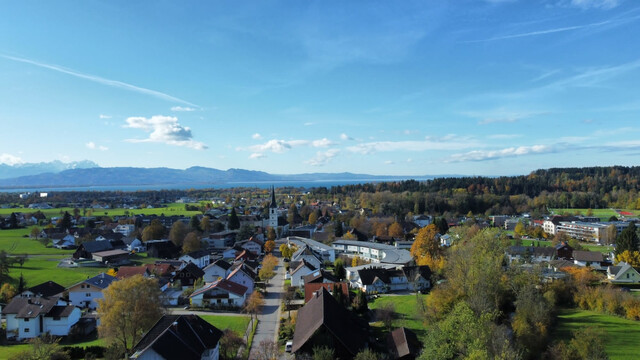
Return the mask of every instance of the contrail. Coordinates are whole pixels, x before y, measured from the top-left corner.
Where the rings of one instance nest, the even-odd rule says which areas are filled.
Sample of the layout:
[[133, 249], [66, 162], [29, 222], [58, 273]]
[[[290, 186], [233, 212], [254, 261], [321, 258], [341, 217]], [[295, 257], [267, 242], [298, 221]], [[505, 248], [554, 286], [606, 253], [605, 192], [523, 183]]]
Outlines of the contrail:
[[0, 54], [0, 57], [10, 60], [25, 63], [59, 72], [98, 83], [109, 86], [119, 88], [153, 96], [162, 99], [196, 107], [200, 107], [197, 105], [173, 96], [157, 91], [140, 87], [119, 81], [107, 79], [93, 75], [85, 74], [69, 69], [60, 66], [43, 63], [28, 59], [2, 54]]

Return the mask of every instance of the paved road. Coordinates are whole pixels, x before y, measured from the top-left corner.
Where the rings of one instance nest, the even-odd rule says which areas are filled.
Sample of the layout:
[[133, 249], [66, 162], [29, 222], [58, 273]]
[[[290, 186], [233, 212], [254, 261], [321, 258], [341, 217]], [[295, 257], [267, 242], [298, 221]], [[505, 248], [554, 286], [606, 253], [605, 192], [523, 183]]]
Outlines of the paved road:
[[284, 267], [281, 258], [278, 265], [275, 269], [276, 275], [269, 282], [267, 286], [267, 293], [264, 299], [265, 303], [258, 317], [259, 320], [253, 340], [249, 358], [254, 360], [259, 352], [259, 345], [261, 341], [266, 340], [277, 341], [277, 333], [281, 311], [281, 301], [284, 291], [283, 287], [284, 281]]

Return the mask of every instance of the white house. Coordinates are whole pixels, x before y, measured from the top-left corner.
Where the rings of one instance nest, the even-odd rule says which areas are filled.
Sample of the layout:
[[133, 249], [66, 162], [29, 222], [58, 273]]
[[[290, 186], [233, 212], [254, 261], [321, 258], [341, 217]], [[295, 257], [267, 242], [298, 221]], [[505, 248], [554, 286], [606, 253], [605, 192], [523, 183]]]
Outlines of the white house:
[[259, 255], [262, 253], [262, 245], [257, 242], [258, 241], [250, 240], [246, 240], [248, 241], [243, 241], [235, 243], [244, 249], [254, 254]]
[[208, 251], [204, 250], [199, 250], [197, 251], [191, 252], [180, 257], [179, 259], [187, 263], [191, 262], [192, 263], [200, 268], [204, 268], [210, 264], [210, 255]]
[[310, 274], [318, 269], [304, 260], [303, 260], [298, 263], [294, 262], [290, 263], [291, 265], [290, 269], [291, 281], [291, 286], [296, 287], [300, 287], [304, 286], [302, 279], [305, 276]]
[[37, 337], [46, 333], [57, 336], [64, 336], [68, 335], [70, 330], [79, 320], [81, 316], [81, 310], [58, 297], [16, 297], [2, 310], [2, 314], [6, 319], [6, 324], [7, 338], [21, 340]]
[[399, 269], [365, 268], [358, 270], [358, 275], [357, 280], [351, 282], [352, 287], [360, 288], [363, 292], [370, 293], [375, 292], [384, 293], [396, 291], [408, 291], [425, 290], [431, 287], [430, 277], [432, 272], [428, 266], [406, 266]]
[[317, 269], [321, 267], [322, 263], [320, 259], [316, 255], [311, 248], [306, 245], [304, 245], [296, 251], [291, 257], [291, 261], [300, 261], [304, 260], [311, 265]]
[[205, 283], [209, 283], [217, 281], [220, 279], [226, 279], [229, 274], [230, 274], [232, 265], [227, 262], [223, 260], [219, 260], [205, 267], [203, 270], [205, 274], [203, 278]]
[[607, 269], [607, 277], [609, 281], [613, 284], [636, 284], [640, 283], [640, 273], [633, 267], [629, 264], [625, 262], [621, 262], [614, 266], [609, 266]]
[[574, 264], [580, 266], [584, 267], [589, 266], [595, 269], [601, 269], [601, 264], [604, 260], [602, 252], [588, 251], [582, 251], [574, 250], [573, 252]]
[[221, 280], [208, 284], [194, 292], [190, 297], [190, 301], [193, 306], [214, 308], [219, 307], [242, 307], [249, 293], [247, 287], [229, 280], [221, 279]]
[[67, 249], [75, 247], [75, 243], [76, 239], [73, 235], [68, 234], [61, 239], [53, 241], [53, 245], [55, 248], [62, 249]]
[[113, 232], [122, 234], [126, 237], [128, 237], [134, 230], [135, 232], [135, 225], [131, 224], [118, 224], [113, 230]]
[[253, 293], [255, 282], [254, 277], [255, 275], [248, 269], [244, 265], [240, 264], [241, 265], [236, 265], [235, 269], [232, 269], [230, 273], [226, 279], [235, 283], [246, 287], [249, 294]]
[[108, 287], [112, 282], [117, 280], [115, 277], [102, 273], [94, 277], [75, 284], [68, 289], [69, 297], [71, 304], [83, 308], [88, 308], [94, 310], [97, 308], [97, 300], [103, 298], [102, 291]]

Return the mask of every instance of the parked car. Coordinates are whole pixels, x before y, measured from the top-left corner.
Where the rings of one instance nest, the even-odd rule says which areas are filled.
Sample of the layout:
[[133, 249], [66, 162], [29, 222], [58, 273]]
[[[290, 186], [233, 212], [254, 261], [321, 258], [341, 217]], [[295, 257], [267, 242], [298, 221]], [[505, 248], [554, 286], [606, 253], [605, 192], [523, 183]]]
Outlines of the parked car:
[[285, 345], [285, 350], [286, 352], [290, 352], [292, 351], [292, 347], [293, 343], [292, 341], [287, 341]]

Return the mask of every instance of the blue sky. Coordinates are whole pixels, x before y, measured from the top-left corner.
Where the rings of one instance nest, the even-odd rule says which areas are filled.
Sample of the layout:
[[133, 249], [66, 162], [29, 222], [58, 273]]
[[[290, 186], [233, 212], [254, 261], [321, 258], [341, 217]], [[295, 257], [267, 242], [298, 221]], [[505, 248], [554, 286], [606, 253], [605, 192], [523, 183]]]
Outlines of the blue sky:
[[348, 172], [396, 175], [456, 174], [479, 175], [525, 174], [540, 168], [584, 166], [637, 165], [640, 152], [640, 2], [629, 0], [590, 0], [322, 1], [0, 1], [0, 163], [91, 160], [103, 166], [243, 168], [281, 174], [311, 172]]

